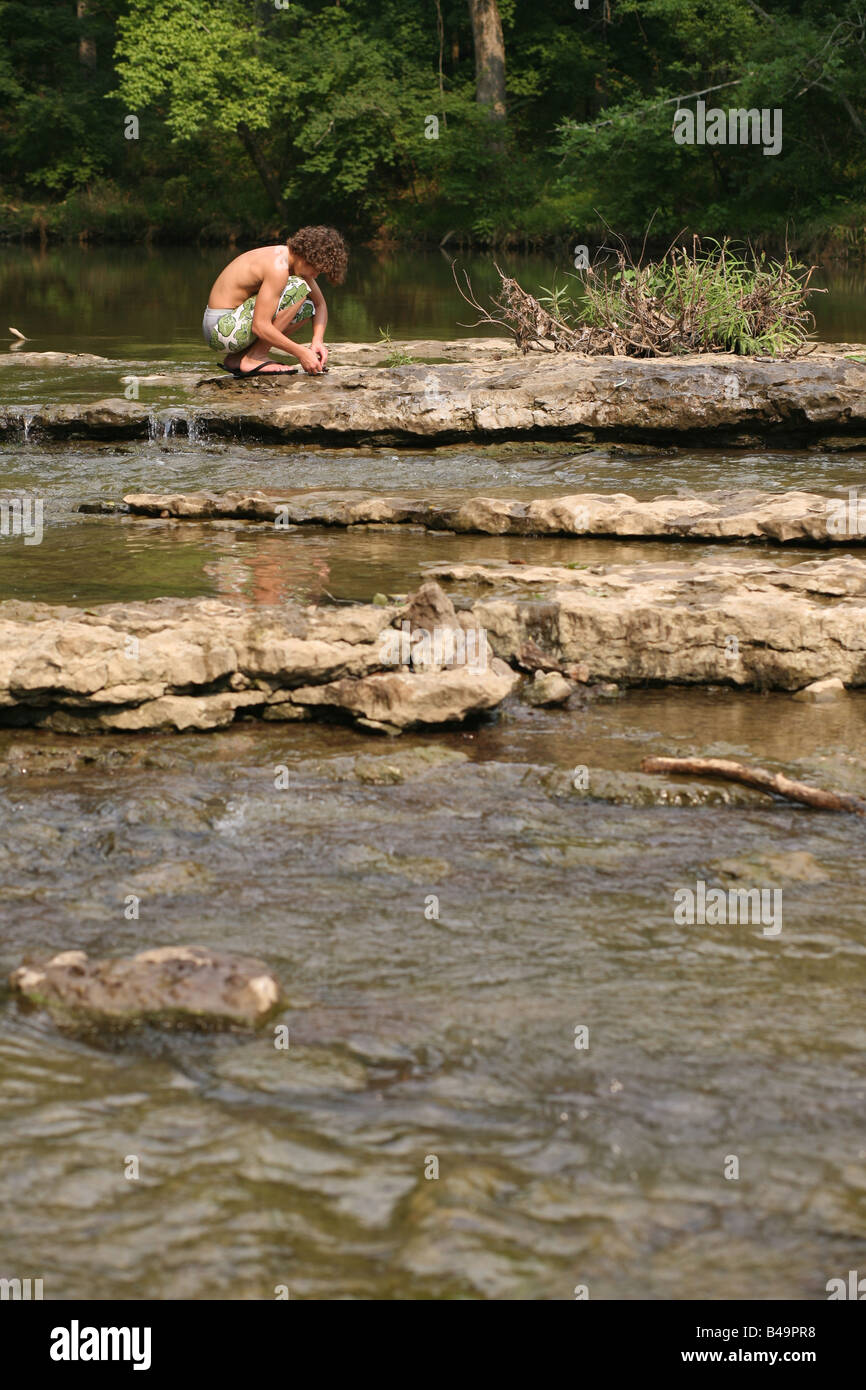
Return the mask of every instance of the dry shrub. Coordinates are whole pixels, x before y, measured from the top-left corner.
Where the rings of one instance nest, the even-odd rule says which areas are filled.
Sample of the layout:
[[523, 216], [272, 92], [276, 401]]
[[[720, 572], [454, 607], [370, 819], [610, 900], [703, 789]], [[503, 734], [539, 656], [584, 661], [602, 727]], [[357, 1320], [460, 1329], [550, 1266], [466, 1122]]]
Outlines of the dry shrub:
[[750, 249], [739, 253], [728, 240], [704, 248], [696, 236], [691, 247], [673, 245], [659, 261], [634, 262], [624, 243], [613, 251], [613, 260], [570, 277], [580, 292], [578, 299], [565, 287], [555, 285], [536, 299], [496, 265], [501, 282], [499, 295], [491, 298], [494, 314], [477, 301], [465, 270], [463, 287], [454, 277], [461, 295], [480, 315], [478, 322], [494, 323], [511, 333], [522, 352], [533, 348], [598, 355], [655, 357], [692, 353], [732, 352], [744, 355], [786, 357], [798, 356], [809, 348], [815, 320], [807, 304], [814, 269], [795, 262], [787, 251], [783, 260], [773, 260]]

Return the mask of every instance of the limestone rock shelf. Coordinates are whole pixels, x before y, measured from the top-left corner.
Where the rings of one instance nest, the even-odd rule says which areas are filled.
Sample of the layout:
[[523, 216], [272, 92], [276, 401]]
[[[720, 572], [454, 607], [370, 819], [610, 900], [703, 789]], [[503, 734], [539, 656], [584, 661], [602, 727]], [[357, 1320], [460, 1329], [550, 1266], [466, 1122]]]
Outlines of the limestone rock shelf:
[[523, 501], [479, 496], [450, 503], [417, 497], [350, 494], [343, 492], [284, 492], [254, 490], [219, 494], [209, 492], [129, 494], [120, 502], [81, 503], [80, 512], [183, 519], [238, 519], [282, 525], [358, 526], [420, 525], [429, 529], [482, 534], [532, 536], [581, 536], [708, 541], [756, 541], [850, 546], [866, 542], [866, 501], [797, 491], [774, 493], [759, 490], [721, 491], [690, 497], [663, 496], [641, 502], [626, 494], [579, 494]]
[[[749, 446], [764, 438], [779, 443], [823, 436], [866, 437], [866, 362], [827, 351], [788, 361], [720, 355], [657, 359], [586, 358], [562, 354], [495, 352], [480, 347], [471, 360], [392, 367], [337, 364], [323, 377], [203, 378], [192, 391], [192, 401], [174, 412], [174, 431], [275, 442], [426, 445], [466, 440], [563, 439], [575, 442], [614, 439], [650, 442], [710, 442]], [[99, 439], [148, 437], [160, 412], [142, 402], [111, 398], [91, 403], [0, 409], [0, 437], [85, 438]]]
[[[215, 729], [247, 714], [270, 720], [302, 720], [314, 714], [341, 714], [370, 729], [397, 732], [405, 728], [457, 722], [497, 707], [520, 679], [506, 664], [498, 662], [475, 633], [466, 635], [450, 601], [436, 585], [425, 585], [404, 606], [355, 605], [318, 609], [289, 604], [267, 610], [208, 600], [163, 599], [128, 605], [109, 605], [87, 610], [12, 601], [0, 603], [0, 723], [37, 725], [61, 732]], [[453, 633], [450, 644], [435, 644], [436, 631]]]
[[[559, 671], [577, 684], [704, 683], [792, 691], [835, 678], [847, 686], [866, 686], [866, 562], [847, 556], [784, 567], [761, 562], [569, 566], [444, 565], [403, 605], [356, 604], [317, 608], [289, 604], [263, 610], [212, 600], [163, 600], [82, 610], [11, 601], [0, 604], [0, 724], [42, 726], [60, 732], [215, 729], [244, 717], [280, 720], [340, 715], [364, 729], [390, 733], [457, 722], [495, 709], [518, 687], [520, 672]], [[464, 586], [460, 612], [436, 581]]]

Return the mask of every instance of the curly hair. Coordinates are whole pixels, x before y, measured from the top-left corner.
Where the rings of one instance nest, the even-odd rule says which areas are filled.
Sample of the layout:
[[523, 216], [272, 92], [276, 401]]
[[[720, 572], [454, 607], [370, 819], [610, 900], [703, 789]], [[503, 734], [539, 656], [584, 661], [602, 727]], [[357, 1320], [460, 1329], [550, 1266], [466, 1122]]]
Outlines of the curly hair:
[[345, 279], [348, 257], [348, 251], [342, 236], [336, 229], [325, 226], [308, 226], [300, 229], [289, 238], [287, 244], [289, 249], [313, 266], [321, 273], [325, 273], [331, 284], [341, 284]]

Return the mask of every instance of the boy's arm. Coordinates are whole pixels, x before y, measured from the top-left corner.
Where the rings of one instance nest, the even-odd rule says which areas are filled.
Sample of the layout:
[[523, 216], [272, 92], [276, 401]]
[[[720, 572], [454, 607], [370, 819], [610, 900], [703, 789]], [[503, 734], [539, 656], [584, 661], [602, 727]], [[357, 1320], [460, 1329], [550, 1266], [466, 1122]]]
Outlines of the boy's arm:
[[328, 349], [324, 343], [324, 337], [328, 321], [328, 312], [327, 305], [318, 283], [314, 280], [310, 286], [310, 295], [315, 311], [312, 336], [311, 347], [316, 354], [322, 367], [326, 364], [328, 357]]
[[271, 345], [294, 355], [309, 374], [320, 374], [323, 365], [316, 354], [309, 348], [292, 340], [276, 329], [272, 321], [278, 309], [280, 300], [285, 284], [285, 271], [276, 266], [267, 271], [256, 297], [252, 325], [253, 335]]

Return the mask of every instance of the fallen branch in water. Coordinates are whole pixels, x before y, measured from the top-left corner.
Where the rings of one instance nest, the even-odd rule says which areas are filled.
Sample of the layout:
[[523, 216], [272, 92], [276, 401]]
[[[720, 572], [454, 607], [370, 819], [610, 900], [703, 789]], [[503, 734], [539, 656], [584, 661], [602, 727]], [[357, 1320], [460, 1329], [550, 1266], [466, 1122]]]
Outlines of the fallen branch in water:
[[641, 771], [648, 773], [663, 773], [718, 777], [802, 803], [817, 809], [850, 812], [866, 815], [866, 801], [854, 795], [811, 787], [801, 782], [791, 779], [780, 773], [774, 774], [759, 768], [754, 768], [729, 760], [696, 757], [690, 758], [648, 757], [641, 762]]

